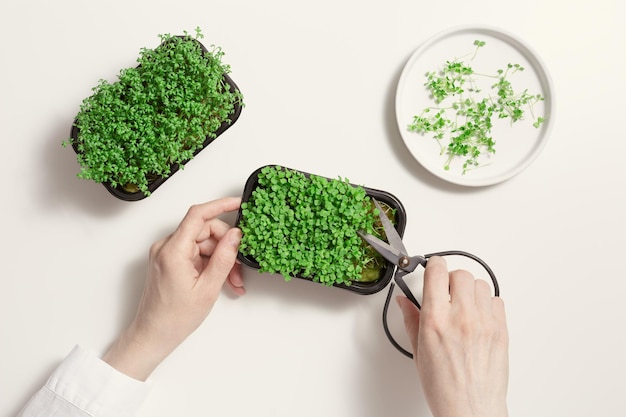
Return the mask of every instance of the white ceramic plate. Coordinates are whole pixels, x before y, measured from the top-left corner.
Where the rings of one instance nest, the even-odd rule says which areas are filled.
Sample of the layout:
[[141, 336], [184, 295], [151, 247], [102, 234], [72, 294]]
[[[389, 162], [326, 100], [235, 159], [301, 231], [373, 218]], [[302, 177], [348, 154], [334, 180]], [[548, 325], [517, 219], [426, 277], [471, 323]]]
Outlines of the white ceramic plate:
[[[400, 77], [396, 95], [396, 116], [402, 138], [414, 158], [433, 174], [452, 183], [468, 186], [482, 186], [494, 184], [506, 180], [519, 173], [530, 165], [543, 149], [554, 121], [554, 95], [552, 81], [544, 64], [533, 50], [519, 38], [501, 29], [487, 26], [463, 26], [449, 29], [438, 34], [428, 40], [415, 51], [406, 64]], [[479, 160], [480, 166], [463, 173], [463, 158], [455, 157], [448, 170], [443, 169], [449, 155], [441, 153], [441, 146], [449, 143], [444, 138], [441, 144], [430, 133], [420, 134], [408, 130], [408, 124], [427, 107], [436, 105], [425, 85], [427, 72], [440, 70], [446, 62], [456, 60], [466, 62], [476, 73], [497, 74], [497, 70], [506, 68], [507, 64], [520, 64], [525, 69], [507, 77], [516, 93], [528, 89], [529, 94], [540, 94], [545, 98], [533, 106], [532, 113], [535, 117], [542, 116], [545, 120], [539, 129], [534, 127], [532, 114], [526, 107], [524, 119], [511, 124], [511, 119], [493, 119], [492, 137], [495, 142], [495, 154], [483, 153]], [[481, 97], [486, 94], [495, 95], [496, 91], [489, 87], [498, 80], [485, 77], [474, 77], [483, 91], [477, 95]], [[475, 39], [486, 43], [472, 60]], [[454, 113], [447, 113], [449, 118]], [[442, 104], [451, 103], [446, 100]]]

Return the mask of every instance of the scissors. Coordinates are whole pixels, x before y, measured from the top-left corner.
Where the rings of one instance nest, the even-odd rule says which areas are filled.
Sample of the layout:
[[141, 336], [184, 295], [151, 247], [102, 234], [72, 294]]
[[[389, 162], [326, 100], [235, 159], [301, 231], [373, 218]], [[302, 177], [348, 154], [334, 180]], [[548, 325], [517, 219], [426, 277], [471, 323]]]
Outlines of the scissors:
[[[424, 255], [409, 256], [405, 247], [399, 234], [377, 201], [373, 198], [371, 199], [378, 210], [380, 219], [388, 242], [382, 240], [361, 230], [357, 232], [361, 238], [375, 249], [380, 255], [393, 264], [396, 269], [393, 280], [407, 297], [416, 307], [421, 309], [421, 305], [412, 293], [404, 280], [405, 276], [415, 271], [418, 266], [426, 267], [429, 258], [433, 256], [446, 256], [457, 255], [469, 258], [480, 264], [486, 270], [492, 281], [495, 292], [495, 296], [499, 296], [499, 285], [494, 273], [488, 265], [480, 258], [470, 253], [458, 250], [453, 250], [437, 252]], [[386, 334], [392, 345], [409, 358], [413, 358], [412, 354], [397, 343], [391, 334], [387, 321], [387, 314], [394, 287], [394, 283], [392, 281], [387, 297], [383, 311], [383, 324]]]

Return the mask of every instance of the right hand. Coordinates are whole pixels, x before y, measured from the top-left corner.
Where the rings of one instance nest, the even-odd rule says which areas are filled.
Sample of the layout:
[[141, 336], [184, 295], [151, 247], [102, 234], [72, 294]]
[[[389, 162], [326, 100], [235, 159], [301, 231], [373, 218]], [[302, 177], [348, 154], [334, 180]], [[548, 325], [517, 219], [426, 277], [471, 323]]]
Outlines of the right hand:
[[421, 312], [404, 295], [397, 298], [403, 314], [406, 329], [412, 343], [414, 358], [429, 408], [435, 417], [503, 417], [508, 415], [506, 400], [508, 381], [508, 335], [503, 301], [498, 297], [491, 296], [491, 288], [484, 280], [476, 279], [468, 272], [461, 270], [448, 272], [446, 261], [439, 257], [433, 257], [428, 260], [425, 271], [423, 298]]

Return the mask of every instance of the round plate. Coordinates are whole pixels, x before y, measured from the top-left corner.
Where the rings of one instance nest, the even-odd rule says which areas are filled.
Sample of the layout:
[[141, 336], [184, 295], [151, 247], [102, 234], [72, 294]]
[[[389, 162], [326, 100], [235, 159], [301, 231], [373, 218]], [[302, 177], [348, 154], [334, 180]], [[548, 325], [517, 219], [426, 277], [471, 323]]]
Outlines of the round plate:
[[[528, 45], [517, 37], [500, 29], [486, 26], [462, 26], [446, 30], [429, 39], [413, 53], [404, 68], [399, 80], [396, 96], [396, 116], [401, 135], [408, 149], [416, 160], [433, 174], [447, 181], [464, 186], [484, 186], [501, 182], [519, 173], [532, 163], [544, 147], [554, 121], [554, 105], [552, 80], [542, 61]], [[527, 89], [529, 94], [541, 94], [545, 100], [533, 104], [532, 112], [524, 106], [525, 118], [512, 124], [510, 118], [499, 119], [494, 114], [491, 134], [495, 143], [495, 154], [483, 153], [479, 158], [479, 166], [463, 172], [464, 157], [454, 157], [448, 170], [444, 169], [448, 156], [442, 149], [448, 143], [445, 137], [439, 142], [432, 133], [421, 134], [409, 131], [408, 127], [423, 110], [436, 104], [426, 87], [426, 73], [441, 70], [444, 64], [455, 59], [462, 61], [473, 68], [475, 73], [496, 75], [498, 69], [506, 69], [508, 64], [520, 64], [525, 70], [508, 74], [507, 79], [516, 93]], [[491, 88], [498, 78], [472, 76], [482, 92], [474, 94], [479, 98], [497, 95], [496, 90]], [[476, 40], [486, 42], [473, 58]], [[532, 125], [539, 115], [545, 119], [539, 129]], [[448, 118], [454, 117], [454, 113], [447, 113]], [[446, 99], [441, 104], [452, 103]]]

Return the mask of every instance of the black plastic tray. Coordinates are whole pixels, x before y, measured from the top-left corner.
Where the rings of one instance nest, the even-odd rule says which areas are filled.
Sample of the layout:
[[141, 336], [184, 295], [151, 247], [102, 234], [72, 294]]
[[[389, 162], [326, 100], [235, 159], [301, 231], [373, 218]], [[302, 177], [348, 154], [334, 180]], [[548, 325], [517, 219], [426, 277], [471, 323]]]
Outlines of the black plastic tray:
[[[381, 278], [375, 281], [365, 282], [353, 281], [351, 285], [339, 284], [335, 284], [332, 286], [344, 289], [363, 295], [369, 295], [379, 292], [387, 286], [392, 278], [396, 267], [392, 264], [388, 262], [386, 268], [382, 270]], [[395, 228], [402, 237], [406, 226], [406, 212], [402, 204], [399, 199], [390, 193], [380, 190], [363, 187], [367, 194], [376, 200], [384, 203], [396, 211], [396, 221]], [[242, 196], [242, 202], [247, 202], [251, 196], [253, 190], [258, 187], [258, 175], [265, 166], [263, 166], [254, 171], [250, 176], [246, 182]], [[259, 269], [259, 265], [253, 257], [245, 256], [239, 251], [237, 258], [240, 262], [254, 269]], [[278, 165], [266, 165], [269, 166], [278, 166], [284, 169], [300, 172], [307, 176], [312, 174]], [[235, 225], [238, 226], [242, 218], [242, 210], [239, 209]], [[299, 276], [294, 277], [314, 282], [311, 278]]]
[[[215, 132], [215, 137], [207, 136], [201, 147], [196, 150], [193, 155], [194, 157], [216, 139], [236, 122], [240, 115], [243, 107], [240, 102], [236, 103], [233, 111], [227, 120], [223, 122]], [[121, 200], [130, 201], [137, 201], [147, 197], [142, 191], [132, 192], [125, 191], [122, 186], [114, 187], [109, 183], [103, 183], [103, 186], [113, 195]], [[179, 164], [171, 164], [170, 173], [168, 177], [158, 177], [148, 185], [148, 190], [152, 193], [180, 169]], [[79, 129], [76, 125], [76, 118], [70, 130], [70, 135], [73, 140], [72, 147], [77, 154], [78, 152], [76, 141], [79, 133]], [[228, 74], [224, 74], [224, 81], [228, 84], [231, 91], [240, 91], [238, 87]], [[201, 46], [203, 53], [208, 53], [207, 48], [200, 42], [196, 39], [192, 39]], [[191, 160], [191, 159], [182, 164], [183, 166]]]

